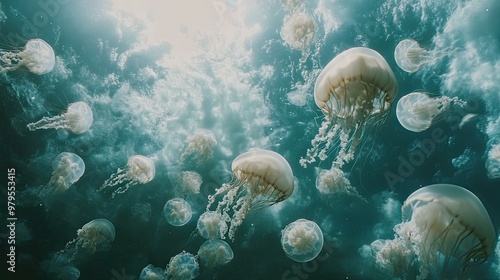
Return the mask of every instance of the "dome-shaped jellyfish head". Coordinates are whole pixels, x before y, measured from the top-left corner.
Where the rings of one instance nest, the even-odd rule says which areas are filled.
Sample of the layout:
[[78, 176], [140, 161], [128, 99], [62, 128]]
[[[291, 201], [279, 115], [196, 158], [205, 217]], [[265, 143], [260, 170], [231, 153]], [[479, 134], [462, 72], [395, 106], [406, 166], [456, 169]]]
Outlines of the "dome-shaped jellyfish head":
[[221, 224], [222, 220], [221, 216], [218, 212], [214, 211], [207, 211], [201, 214], [197, 222], [197, 228], [198, 232], [203, 238], [207, 239], [211, 239], [218, 238], [220, 234]]
[[66, 112], [62, 114], [52, 117], [44, 117], [40, 120], [34, 123], [27, 124], [28, 129], [32, 131], [40, 129], [63, 129], [68, 130], [76, 134], [81, 134], [88, 131], [93, 122], [93, 114], [91, 109], [89, 105], [84, 102], [80, 101], [69, 104]]
[[400, 226], [406, 229], [407, 234], [417, 246], [421, 265], [431, 265], [444, 277], [457, 277], [456, 273], [462, 277], [467, 273], [471, 265], [482, 263], [492, 256], [496, 237], [492, 222], [487, 211], [479, 199], [470, 191], [459, 186], [448, 184], [435, 184], [418, 189], [407, 198], [402, 208], [403, 220], [408, 222]]
[[14, 51], [0, 50], [0, 73], [15, 70], [23, 66], [29, 69], [33, 73], [39, 75], [49, 73], [54, 68], [55, 62], [55, 55], [51, 46], [42, 39], [32, 39], [28, 40], [23, 50]]
[[198, 256], [202, 264], [207, 267], [211, 268], [224, 265], [230, 262], [233, 258], [234, 254], [229, 244], [222, 240], [218, 239], [209, 239], [202, 244], [198, 252]]
[[139, 278], [139, 280], [166, 280], [167, 278], [165, 270], [161, 268], [155, 266], [151, 264], [148, 264], [141, 272]]
[[285, 42], [289, 46], [294, 49], [301, 50], [307, 49], [312, 43], [314, 39], [315, 33], [315, 26], [313, 18], [309, 14], [300, 12], [285, 16], [282, 28], [280, 33], [281, 37]]
[[406, 72], [411, 73], [418, 71], [426, 62], [428, 56], [427, 51], [418, 44], [418, 42], [412, 39], [405, 39], [398, 43], [395, 49], [394, 56], [396, 62], [399, 67]]
[[324, 161], [332, 150], [338, 150], [336, 161], [338, 167], [342, 167], [344, 163], [352, 159], [362, 136], [371, 128], [382, 123], [388, 115], [390, 107], [396, 96], [398, 87], [395, 76], [385, 59], [377, 52], [371, 49], [362, 47], [355, 47], [347, 50], [339, 54], [328, 63], [317, 78], [314, 90], [314, 97], [316, 104], [326, 117], [321, 126], [318, 133], [312, 141], [312, 148], [308, 149], [306, 157], [300, 160], [300, 164], [305, 167], [310, 163], [315, 162], [317, 158]]
[[[225, 194], [219, 203], [216, 210], [221, 216], [225, 222], [230, 223], [228, 236], [234, 240], [235, 231], [242, 223], [250, 209], [255, 209], [269, 206], [287, 199], [293, 193], [294, 187], [294, 179], [292, 169], [286, 160], [279, 154], [273, 151], [254, 148], [234, 159], [232, 163], [233, 180], [217, 189], [214, 195], [209, 196], [208, 201], [207, 212], [218, 195]], [[227, 227], [221, 225], [221, 238], [224, 238], [225, 233], [228, 231]], [[230, 213], [233, 213], [231, 218]]]
[[52, 167], [53, 169], [52, 176], [48, 185], [47, 194], [61, 193], [65, 191], [73, 184], [78, 181], [80, 177], [84, 174], [85, 169], [85, 165], [83, 160], [76, 154], [69, 152], [62, 152], [55, 157], [52, 162]]
[[188, 202], [181, 198], [175, 198], [168, 200], [164, 206], [163, 211], [164, 217], [166, 221], [170, 224], [174, 226], [182, 226], [186, 224], [190, 220], [192, 216], [192, 212], [191, 207]]
[[183, 251], [183, 252], [171, 258], [167, 266], [166, 271], [168, 279], [185, 280], [190, 280], [196, 278], [199, 274], [199, 265], [197, 261], [195, 256], [187, 252]]
[[487, 176], [491, 179], [495, 179], [500, 178], [500, 144], [496, 144], [491, 147], [487, 155], [487, 159], [485, 163], [485, 165], [487, 172]]
[[85, 249], [88, 253], [92, 254], [98, 249], [105, 248], [114, 240], [115, 236], [115, 227], [109, 220], [105, 219], [94, 219], [86, 224], [80, 229], [77, 231], [77, 235], [76, 244], [77, 248], [81, 248]]
[[286, 255], [291, 259], [298, 262], [307, 262], [312, 260], [321, 252], [323, 245], [323, 235], [321, 230], [315, 222], [304, 219], [299, 219], [287, 225], [282, 231], [281, 244]]

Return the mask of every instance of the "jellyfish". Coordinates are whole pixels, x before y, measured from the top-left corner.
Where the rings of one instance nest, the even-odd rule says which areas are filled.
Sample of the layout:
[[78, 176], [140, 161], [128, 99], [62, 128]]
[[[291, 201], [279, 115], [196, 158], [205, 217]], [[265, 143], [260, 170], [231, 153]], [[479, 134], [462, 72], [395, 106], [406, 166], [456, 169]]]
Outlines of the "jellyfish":
[[175, 198], [167, 201], [163, 209], [163, 214], [166, 221], [170, 224], [177, 227], [185, 225], [190, 220], [192, 216], [192, 212], [191, 207], [188, 202], [181, 198]]
[[315, 222], [304, 219], [299, 219], [287, 225], [282, 231], [281, 244], [286, 256], [297, 262], [307, 262], [316, 258], [323, 248], [323, 235], [321, 230]]
[[[215, 211], [222, 217], [222, 221], [220, 231], [221, 238], [224, 239], [227, 232], [230, 239], [234, 240], [236, 230], [242, 223], [248, 213], [252, 209], [257, 209], [269, 206], [280, 202], [288, 198], [292, 193], [294, 189], [294, 177], [290, 166], [286, 160], [279, 154], [273, 151], [255, 148], [253, 148], [235, 158], [232, 163], [233, 179], [228, 183], [224, 183], [220, 188], [216, 189], [215, 194], [208, 197], [208, 204], [206, 210], [207, 212], [218, 196], [224, 194]], [[229, 230], [227, 226], [228, 222], [230, 225]]]
[[90, 255], [94, 254], [97, 250], [106, 248], [115, 239], [115, 228], [113, 224], [106, 219], [95, 219], [85, 224], [81, 229], [78, 229], [76, 238], [66, 244], [65, 248], [57, 254], [59, 257], [69, 255], [69, 262], [73, 261], [82, 251]]
[[162, 269], [151, 264], [148, 264], [141, 272], [139, 278], [139, 280], [167, 280], [165, 270]]
[[198, 252], [198, 256], [200, 260], [203, 265], [209, 268], [217, 267], [218, 266], [222, 266], [230, 262], [233, 258], [234, 254], [229, 244], [222, 240], [218, 239], [209, 239], [202, 244]]
[[398, 237], [408, 242], [417, 256], [419, 264], [420, 279], [425, 279], [430, 273], [437, 278], [465, 278], [471, 266], [485, 262], [493, 253], [496, 237], [492, 222], [487, 211], [479, 199], [470, 191], [459, 186], [448, 184], [435, 184], [418, 189], [407, 198], [402, 207], [403, 223], [396, 225], [395, 230]]
[[339, 169], [346, 163], [353, 159], [357, 147], [360, 142], [372, 128], [376, 128], [383, 123], [389, 114], [390, 107], [397, 93], [397, 83], [393, 72], [383, 57], [377, 52], [371, 49], [362, 47], [356, 47], [344, 51], [331, 60], [322, 71], [315, 82], [314, 95], [316, 104], [326, 116], [320, 128], [319, 132], [311, 142], [312, 146], [307, 152], [306, 158], [300, 158], [300, 164], [304, 167], [318, 159], [325, 160], [330, 152], [337, 150], [338, 154], [334, 162]]
[[424, 131], [437, 121], [444, 111], [448, 110], [451, 106], [456, 105], [465, 106], [465, 102], [455, 97], [451, 98], [446, 96], [431, 98], [426, 92], [412, 92], [402, 97], [398, 102], [396, 108], [396, 115], [401, 125], [409, 131], [418, 132]]
[[183, 171], [181, 174], [181, 187], [184, 194], [197, 194], [200, 192], [200, 188], [202, 183], [202, 176], [198, 173], [194, 171]]
[[171, 258], [168, 265], [167, 264], [166, 272], [168, 279], [183, 280], [189, 280], [193, 279], [197, 277], [199, 273], [199, 265], [197, 261], [195, 256], [190, 253], [184, 251]]
[[134, 155], [129, 158], [127, 163], [124, 168], [118, 168], [117, 172], [112, 174], [97, 191], [103, 191], [112, 188], [121, 184], [125, 184], [115, 190], [112, 195], [113, 199], [117, 195], [126, 192], [129, 188], [138, 184], [145, 184], [149, 182], [154, 178], [155, 174], [155, 168], [154, 164], [152, 160], [144, 156], [140, 155]]
[[194, 160], [197, 164], [199, 164], [209, 159], [213, 154], [214, 149], [217, 143], [215, 136], [212, 131], [208, 130], [198, 130], [192, 135], [186, 138], [187, 145], [180, 157], [180, 165], [183, 165], [186, 160], [190, 159]]
[[54, 68], [55, 62], [55, 55], [51, 46], [42, 39], [32, 39], [27, 41], [24, 49], [17, 51], [0, 50], [0, 73], [16, 70], [22, 66], [28, 68], [30, 72], [38, 75], [42, 75], [50, 72]]
[[91, 108], [84, 102], [80, 101], [73, 103], [69, 104], [67, 111], [65, 113], [52, 117], [44, 117], [40, 120], [36, 122], [28, 124], [27, 126], [30, 131], [41, 129], [63, 129], [68, 130], [76, 134], [81, 134], [88, 131], [93, 122], [93, 114]]
[[300, 50], [304, 50], [311, 46], [314, 39], [315, 31], [315, 25], [313, 19], [309, 14], [300, 12], [285, 16], [282, 28], [280, 33], [281, 37], [285, 42], [289, 46], [294, 49]]
[[215, 211], [207, 211], [200, 215], [200, 216], [197, 223], [197, 229], [199, 233], [203, 238], [208, 239], [212, 239], [217, 238], [219, 237], [220, 227], [221, 229], [220, 224], [222, 221], [221, 217], [219, 213]]
[[345, 194], [359, 198], [366, 201], [357, 191], [351, 184], [349, 180], [345, 176], [344, 172], [340, 169], [336, 167], [333, 167], [329, 170], [316, 168], [316, 188], [323, 194]]
[[370, 248], [371, 248], [374, 267], [391, 276], [397, 279], [411, 279], [416, 277], [414, 277], [416, 262], [416, 255], [414, 250], [401, 238], [396, 238], [392, 240], [385, 240], [379, 239], [371, 243]]
[[48, 184], [45, 186], [41, 192], [41, 195], [44, 196], [56, 194], [61, 193], [65, 191], [73, 184], [78, 181], [80, 177], [84, 174], [85, 169], [85, 165], [83, 160], [76, 154], [69, 152], [62, 152], [55, 157], [52, 162], [52, 167], [53, 169], [52, 176]]
[[492, 146], [488, 153], [488, 156], [485, 165], [487, 172], [487, 177], [491, 179], [495, 179], [500, 178], [500, 144], [497, 144]]

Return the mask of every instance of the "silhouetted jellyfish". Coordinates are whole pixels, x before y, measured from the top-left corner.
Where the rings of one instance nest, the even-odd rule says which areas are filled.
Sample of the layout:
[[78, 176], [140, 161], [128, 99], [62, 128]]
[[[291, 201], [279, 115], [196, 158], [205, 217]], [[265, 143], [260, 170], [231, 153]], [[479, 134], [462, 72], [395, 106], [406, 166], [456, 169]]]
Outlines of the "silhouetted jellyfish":
[[485, 165], [487, 172], [487, 176], [491, 179], [495, 179], [500, 178], [500, 144], [497, 144], [492, 146], [488, 152], [488, 156]]
[[[289, 164], [281, 155], [273, 151], [255, 148], [240, 155], [233, 160], [232, 165], [233, 178], [231, 182], [223, 184], [220, 188], [216, 189], [216, 194], [208, 196], [207, 212], [217, 196], [224, 194], [215, 211], [221, 216], [224, 223], [221, 223], [220, 235], [223, 240], [227, 232], [230, 239], [234, 240], [236, 230], [242, 223], [244, 219], [250, 210], [269, 206], [280, 202], [288, 198], [292, 193], [294, 189], [294, 180], [293, 173]], [[231, 224], [228, 230], [227, 223]]]
[[148, 264], [141, 272], [139, 278], [139, 280], [166, 280], [167, 276], [165, 270], [161, 268], [153, 266], [155, 265], [149, 264]]
[[314, 39], [315, 33], [315, 26], [313, 18], [309, 14], [302, 12], [298, 12], [291, 15], [285, 16], [281, 30], [280, 35], [287, 45], [294, 49], [300, 50], [304, 50], [311, 46]]
[[206, 267], [211, 268], [224, 265], [230, 262], [233, 258], [234, 254], [229, 244], [222, 240], [218, 239], [209, 239], [203, 243], [199, 249], [197, 257], [198, 256], [202, 264]]
[[470, 191], [459, 186], [448, 184], [436, 184], [420, 188], [409, 196], [404, 203], [402, 209], [403, 222], [395, 227], [398, 237], [410, 243], [417, 255], [419, 263], [420, 279], [426, 279], [430, 273], [437, 278], [465, 278], [471, 266], [485, 262], [493, 253], [496, 237], [492, 222], [487, 211], [479, 199]]
[[168, 265], [167, 264], [166, 272], [168, 279], [183, 280], [189, 280], [193, 279], [197, 277], [199, 273], [199, 265], [197, 261], [195, 256], [187, 252], [184, 251], [171, 258]]
[[314, 90], [314, 96], [316, 104], [326, 116], [317, 134], [311, 142], [312, 148], [308, 149], [306, 157], [300, 159], [300, 164], [304, 167], [313, 162], [318, 158], [322, 161], [326, 159], [331, 151], [337, 150], [338, 154], [334, 162], [338, 169], [353, 158], [358, 145], [370, 130], [384, 122], [397, 93], [397, 83], [393, 72], [383, 57], [377, 52], [371, 49], [362, 47], [355, 47], [347, 50], [339, 54], [328, 63], [317, 78]]
[[44, 117], [40, 120], [34, 123], [27, 124], [28, 129], [32, 131], [40, 129], [63, 129], [68, 130], [76, 134], [81, 134], [88, 131], [93, 122], [93, 114], [91, 108], [84, 102], [81, 101], [69, 104], [67, 111], [65, 113], [52, 117]]
[[154, 178], [155, 174], [155, 166], [152, 160], [144, 156], [140, 155], [134, 155], [129, 158], [127, 163], [124, 168], [118, 168], [117, 172], [112, 174], [97, 191], [103, 191], [121, 184], [125, 184], [116, 189], [112, 195], [113, 199], [117, 194], [121, 194], [127, 191], [129, 188], [138, 184], [145, 184], [149, 182]]
[[316, 188], [323, 194], [345, 194], [359, 198], [366, 201], [357, 191], [351, 184], [349, 180], [345, 176], [344, 172], [340, 168], [333, 167], [329, 170], [322, 169], [320, 168], [316, 168]]
[[55, 157], [52, 162], [52, 167], [53, 169], [52, 176], [49, 182], [43, 189], [40, 194], [43, 196], [51, 195], [64, 192], [73, 184], [78, 181], [80, 177], [84, 174], [85, 169], [85, 165], [83, 160], [76, 154], [69, 152], [62, 152]]
[[170, 224], [174, 226], [182, 226], [186, 224], [190, 220], [192, 216], [192, 212], [191, 207], [188, 202], [181, 198], [175, 198], [168, 200], [164, 206], [163, 210], [163, 214], [166, 221]]
[[65, 249], [58, 253], [58, 256], [69, 255], [69, 260], [70, 262], [75, 259], [77, 255], [81, 253], [82, 250], [89, 255], [93, 254], [96, 250], [106, 248], [115, 239], [115, 227], [111, 222], [105, 219], [95, 219], [85, 224], [81, 229], [78, 229], [76, 238], [66, 244]]
[[0, 73], [16, 70], [23, 66], [29, 69], [33, 73], [39, 75], [49, 73], [53, 68], [55, 64], [55, 55], [51, 46], [42, 39], [32, 39], [27, 41], [24, 49], [15, 51], [1, 50], [0, 48]]
[[412, 92], [402, 97], [398, 102], [396, 108], [396, 115], [401, 125], [409, 131], [420, 132], [427, 129], [438, 120], [440, 115], [454, 105], [465, 106], [465, 102], [455, 97], [452, 98], [445, 96], [431, 98], [426, 92]]
[[312, 260], [318, 256], [322, 249], [324, 240], [322, 232], [318, 225], [314, 221], [310, 221], [305, 219], [299, 219], [287, 225], [282, 231], [281, 244], [286, 255], [291, 259], [298, 262], [307, 262]]
[[180, 180], [182, 191], [185, 194], [197, 194], [200, 192], [200, 188], [202, 183], [202, 176], [198, 173], [194, 171], [183, 171], [181, 174], [181, 180]]
[[197, 229], [199, 233], [203, 238], [208, 239], [212, 239], [220, 237], [220, 231], [222, 219], [219, 213], [215, 211], [207, 211], [200, 215], [197, 224]]
[[184, 150], [180, 157], [179, 165], [183, 165], [188, 158], [194, 160], [198, 164], [203, 162], [210, 158], [213, 154], [214, 149], [217, 143], [216, 138], [212, 131], [208, 130], [198, 130], [192, 135], [188, 136], [186, 140], [187, 146]]

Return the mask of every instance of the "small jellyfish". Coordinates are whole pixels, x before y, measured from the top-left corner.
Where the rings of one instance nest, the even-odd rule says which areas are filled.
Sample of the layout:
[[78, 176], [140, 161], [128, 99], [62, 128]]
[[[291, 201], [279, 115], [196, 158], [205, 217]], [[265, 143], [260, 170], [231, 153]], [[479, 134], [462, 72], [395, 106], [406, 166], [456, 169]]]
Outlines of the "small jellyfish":
[[55, 157], [52, 162], [52, 167], [53, 169], [52, 176], [48, 184], [43, 188], [42, 192], [42, 196], [51, 195], [64, 192], [73, 184], [78, 181], [80, 177], [84, 174], [85, 169], [85, 165], [83, 160], [76, 154], [69, 152], [62, 152]]
[[115, 237], [115, 227], [111, 222], [105, 219], [95, 219], [85, 224], [81, 229], [78, 229], [76, 238], [66, 244], [65, 248], [56, 255], [60, 256], [69, 255], [69, 262], [73, 260], [83, 251], [90, 256], [97, 251], [95, 250], [107, 248]]
[[396, 62], [399, 67], [406, 72], [411, 73], [417, 72], [419, 70], [427, 63], [435, 59], [442, 57], [443, 55], [438, 52], [426, 50], [419, 45], [418, 42], [412, 39], [405, 39], [398, 43], [395, 49], [394, 56]]
[[171, 258], [168, 265], [167, 264], [166, 273], [169, 279], [182, 280], [189, 280], [193, 279], [197, 277], [199, 273], [199, 265], [197, 261], [195, 256], [187, 252], [184, 251]]
[[287, 225], [282, 231], [281, 244], [286, 255], [291, 259], [298, 262], [307, 262], [316, 258], [321, 251], [323, 246], [323, 235], [321, 230], [315, 222], [304, 219], [299, 219]]
[[0, 48], [0, 73], [2, 73], [15, 70], [23, 66], [29, 69], [33, 74], [42, 75], [48, 73], [54, 68], [55, 62], [55, 55], [51, 46], [42, 39], [32, 39], [27, 41], [24, 49], [15, 51], [1, 50]]
[[166, 280], [167, 278], [165, 270], [162, 269], [151, 264], [148, 264], [141, 272], [139, 278], [139, 280]]
[[134, 155], [129, 158], [127, 163], [124, 168], [118, 168], [117, 172], [112, 174], [97, 191], [103, 191], [121, 184], [125, 184], [115, 190], [112, 195], [113, 199], [117, 195], [126, 192], [129, 188], [138, 184], [145, 184], [149, 182], [154, 178], [155, 174], [155, 166], [152, 160], [144, 156], [140, 155]]
[[208, 130], [198, 130], [192, 135], [186, 138], [187, 145], [180, 157], [179, 165], [180, 163], [181, 167], [187, 159], [191, 159], [199, 164], [209, 159], [213, 154], [214, 149], [217, 143], [216, 137], [212, 131]]
[[181, 198], [175, 198], [167, 201], [163, 208], [163, 212], [165, 220], [170, 224], [177, 227], [185, 225], [190, 220], [192, 216], [192, 212], [191, 207], [188, 202]]
[[181, 180], [180, 180], [182, 191], [185, 194], [197, 194], [200, 192], [200, 188], [202, 183], [202, 176], [198, 173], [194, 171], [183, 171], [181, 174]]
[[334, 194], [345, 194], [359, 198], [366, 201], [357, 191], [351, 184], [349, 180], [345, 176], [344, 172], [340, 169], [334, 166], [329, 170], [316, 168], [316, 187], [320, 192], [320, 193], [329, 195]]
[[431, 98], [426, 92], [413, 92], [404, 96], [398, 101], [396, 109], [396, 115], [401, 125], [409, 131], [418, 132], [426, 130], [434, 123], [438, 121], [443, 112], [447, 110], [453, 105], [465, 106], [465, 102], [455, 97], [452, 98], [445, 96]]
[[222, 240], [218, 239], [209, 239], [202, 244], [198, 252], [198, 256], [202, 264], [207, 267], [211, 268], [224, 265], [230, 262], [233, 258], [234, 254], [229, 244]]
[[291, 15], [285, 16], [282, 28], [280, 33], [281, 37], [285, 42], [289, 46], [294, 49], [300, 50], [304, 50], [311, 46], [314, 39], [315, 31], [315, 26], [313, 18], [309, 14], [302, 12], [298, 12]]
[[412, 274], [415, 270], [415, 263], [416, 255], [411, 246], [401, 238], [396, 238], [392, 240], [381, 240], [383, 239], [376, 240], [370, 244], [370, 246], [372, 253], [372, 257], [374, 266], [381, 271], [397, 279], [415, 279], [416, 277]]
[[197, 229], [199, 233], [203, 238], [207, 239], [211, 239], [218, 238], [219, 236], [220, 228], [221, 228], [220, 224], [222, 221], [221, 217], [219, 213], [215, 211], [208, 211], [201, 214], [199, 218], [197, 224]]
[[487, 155], [487, 159], [485, 165], [487, 172], [487, 177], [491, 179], [495, 179], [500, 178], [500, 144], [496, 144], [491, 147]]
[[69, 104], [67, 111], [65, 113], [52, 117], [44, 117], [40, 120], [36, 122], [28, 124], [27, 126], [30, 131], [41, 129], [63, 129], [68, 130], [76, 134], [81, 134], [88, 131], [93, 122], [93, 114], [91, 108], [84, 102], [80, 101], [73, 103]]

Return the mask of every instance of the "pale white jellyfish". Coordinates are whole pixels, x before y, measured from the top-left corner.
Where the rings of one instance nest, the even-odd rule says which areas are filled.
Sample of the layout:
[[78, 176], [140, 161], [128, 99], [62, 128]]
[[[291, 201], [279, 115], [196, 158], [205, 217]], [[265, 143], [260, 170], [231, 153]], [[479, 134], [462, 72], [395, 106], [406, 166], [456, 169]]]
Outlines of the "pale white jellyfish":
[[33, 73], [39, 75], [49, 73], [54, 68], [55, 62], [55, 55], [51, 46], [42, 39], [32, 39], [27, 41], [24, 49], [17, 51], [0, 50], [0, 73], [11, 71], [15, 70], [23, 66], [29, 69]]
[[[225, 183], [217, 189], [215, 194], [208, 197], [208, 203], [206, 211], [209, 211], [210, 206], [214, 203], [217, 196], [224, 194], [215, 211], [222, 217], [223, 222], [220, 229], [220, 236], [223, 240], [227, 232], [230, 239], [234, 240], [236, 230], [242, 223], [249, 211], [253, 208], [259, 208], [266, 207], [280, 202], [286, 199], [293, 193], [294, 187], [294, 180], [293, 173], [289, 164], [282, 156], [273, 151], [254, 148], [240, 155], [232, 161], [232, 166], [233, 178], [231, 182]], [[231, 224], [228, 230], [227, 223]]]
[[233, 258], [234, 254], [229, 244], [222, 240], [218, 239], [209, 239], [202, 244], [198, 252], [198, 256], [202, 264], [207, 267], [211, 268], [224, 265], [230, 262]]
[[61, 193], [65, 191], [73, 184], [78, 181], [80, 177], [84, 174], [85, 169], [85, 165], [83, 160], [76, 154], [68, 152], [62, 152], [55, 157], [52, 162], [52, 167], [53, 169], [52, 176], [49, 182], [42, 191], [43, 196]]
[[220, 225], [222, 221], [221, 217], [219, 213], [214, 211], [207, 211], [200, 215], [197, 224], [197, 229], [199, 233], [203, 238], [207, 239], [211, 239], [218, 238], [220, 234], [220, 230], [221, 226]]
[[202, 176], [198, 173], [194, 171], [183, 171], [181, 174], [181, 179], [180, 181], [182, 190], [184, 194], [197, 194], [200, 192], [200, 188], [202, 183]]
[[406, 72], [411, 73], [418, 71], [430, 58], [430, 53], [423, 48], [419, 46], [418, 42], [412, 39], [405, 39], [398, 43], [395, 49], [394, 55], [396, 63], [400, 68]]
[[315, 26], [313, 18], [309, 14], [300, 12], [285, 16], [282, 28], [280, 33], [281, 37], [285, 42], [289, 46], [294, 49], [301, 50], [308, 49], [306, 48], [310, 47], [314, 39], [315, 33]]
[[291, 259], [298, 262], [307, 262], [316, 258], [323, 248], [323, 235], [321, 230], [315, 222], [304, 219], [299, 219], [287, 225], [282, 231], [281, 244], [286, 255]]
[[144, 156], [140, 155], [134, 155], [129, 158], [127, 163], [124, 168], [118, 168], [117, 172], [112, 174], [97, 191], [103, 191], [116, 186], [123, 184], [114, 191], [112, 195], [113, 199], [117, 195], [126, 192], [129, 188], [138, 184], [145, 184], [149, 182], [154, 178], [155, 174], [155, 166], [152, 160]]
[[197, 277], [199, 273], [199, 265], [197, 261], [195, 256], [187, 252], [184, 251], [179, 254], [171, 258], [168, 265], [167, 264], [166, 272], [168, 279], [183, 280], [189, 280], [193, 279]]
[[163, 214], [166, 221], [170, 224], [174, 226], [182, 226], [186, 224], [190, 220], [192, 216], [192, 212], [191, 207], [188, 202], [181, 198], [175, 198], [168, 200], [164, 206], [163, 210]]
[[167, 276], [165, 270], [161, 268], [153, 266], [155, 265], [149, 264], [148, 264], [141, 272], [139, 278], [139, 280], [166, 280]]
[[69, 104], [67, 111], [65, 113], [52, 117], [44, 117], [40, 120], [34, 123], [27, 124], [28, 130], [33, 131], [39, 129], [63, 129], [68, 130], [76, 134], [81, 134], [88, 131], [93, 122], [93, 114], [91, 108], [84, 102], [81, 101]]
[[493, 179], [495, 179], [500, 178], [500, 144], [496, 144], [491, 147], [488, 153], [488, 156], [485, 165], [487, 172], [488, 178]]
[[217, 143], [216, 138], [212, 131], [208, 130], [198, 130], [192, 135], [188, 136], [186, 140], [187, 146], [184, 150], [180, 157], [180, 165], [183, 165], [188, 158], [194, 160], [198, 164], [203, 162], [210, 158], [213, 154], [214, 149]]
[[340, 169], [336, 167], [332, 166], [331, 170], [320, 169], [322, 168], [316, 168], [316, 187], [320, 192], [320, 193], [329, 195], [334, 194], [345, 194], [357, 197], [365, 201], [366, 201], [357, 191], [351, 184], [349, 180], [345, 176], [344, 172]]
[[401, 125], [409, 131], [420, 132], [427, 129], [438, 120], [440, 115], [454, 105], [465, 106], [465, 102], [455, 97], [451, 98], [446, 96], [435, 97], [433, 98], [428, 95], [428, 93], [422, 92], [412, 92], [402, 97], [398, 102], [396, 108], [396, 115]]
[[371, 247], [373, 263], [376, 268], [389, 275], [398, 279], [406, 279], [415, 278], [413, 274], [415, 273], [416, 255], [410, 243], [398, 237], [392, 240], [384, 240], [380, 239], [371, 243], [370, 247]]
[[397, 93], [397, 83], [393, 72], [383, 57], [377, 52], [371, 49], [362, 47], [356, 47], [344, 51], [331, 60], [322, 71], [315, 82], [314, 95], [316, 104], [326, 116], [320, 128], [319, 132], [311, 142], [312, 148], [308, 149], [306, 157], [300, 159], [300, 164], [304, 167], [313, 162], [318, 158], [323, 161], [327, 158], [330, 152], [337, 151], [337, 156], [334, 162], [340, 168], [347, 162], [353, 159], [357, 147], [361, 140], [367, 136], [372, 129], [383, 123], [389, 114], [390, 107]]
[[81, 229], [78, 229], [76, 238], [66, 244], [65, 249], [59, 252], [58, 255], [61, 256], [69, 254], [70, 263], [83, 250], [85, 253], [90, 255], [96, 252], [96, 250], [106, 248], [115, 239], [115, 228], [113, 224], [106, 219], [95, 219], [85, 224]]

